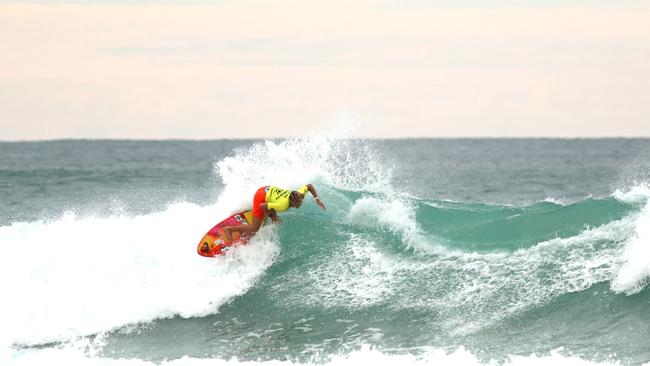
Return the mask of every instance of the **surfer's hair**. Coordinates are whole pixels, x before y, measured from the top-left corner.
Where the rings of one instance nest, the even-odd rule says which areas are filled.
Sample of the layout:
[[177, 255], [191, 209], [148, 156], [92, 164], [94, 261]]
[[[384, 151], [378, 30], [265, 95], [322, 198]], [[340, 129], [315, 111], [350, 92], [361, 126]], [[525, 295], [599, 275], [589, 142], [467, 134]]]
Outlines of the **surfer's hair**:
[[295, 202], [299, 200], [302, 200], [304, 196], [299, 192], [297, 191], [292, 191], [290, 195], [290, 200], [293, 202]]

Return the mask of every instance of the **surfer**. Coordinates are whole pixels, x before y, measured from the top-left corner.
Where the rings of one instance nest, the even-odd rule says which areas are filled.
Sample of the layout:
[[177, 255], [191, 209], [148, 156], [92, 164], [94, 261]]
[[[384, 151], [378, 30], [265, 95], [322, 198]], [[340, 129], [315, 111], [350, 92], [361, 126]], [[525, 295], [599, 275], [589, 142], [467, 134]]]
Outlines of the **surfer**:
[[253, 204], [253, 222], [246, 225], [232, 226], [225, 226], [223, 230], [229, 243], [232, 241], [232, 232], [247, 233], [245, 232], [254, 233], [258, 231], [262, 223], [269, 216], [274, 224], [281, 222], [276, 213], [285, 211], [291, 207], [300, 208], [307, 191], [311, 193], [319, 207], [325, 210], [325, 206], [318, 196], [313, 184], [307, 184], [296, 191], [289, 190], [274, 186], [265, 186], [258, 189], [254, 195]]

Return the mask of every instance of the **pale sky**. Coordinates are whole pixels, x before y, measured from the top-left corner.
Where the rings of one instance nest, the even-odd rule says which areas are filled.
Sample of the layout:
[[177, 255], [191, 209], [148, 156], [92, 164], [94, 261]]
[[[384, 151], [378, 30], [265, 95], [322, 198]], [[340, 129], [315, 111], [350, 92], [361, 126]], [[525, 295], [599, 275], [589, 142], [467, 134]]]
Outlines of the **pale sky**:
[[96, 1], [70, 1], [0, 2], [0, 140], [36, 140], [61, 138], [200, 139], [278, 137], [292, 137], [316, 134], [350, 122], [349, 137], [650, 137], [650, 4], [645, 1], [336, 1], [125, 1]]

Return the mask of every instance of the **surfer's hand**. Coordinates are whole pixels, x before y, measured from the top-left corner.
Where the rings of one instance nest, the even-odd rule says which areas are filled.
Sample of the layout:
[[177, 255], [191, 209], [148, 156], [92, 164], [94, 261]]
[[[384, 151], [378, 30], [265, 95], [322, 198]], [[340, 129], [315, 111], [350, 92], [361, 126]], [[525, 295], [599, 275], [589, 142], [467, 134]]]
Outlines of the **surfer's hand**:
[[316, 202], [320, 208], [321, 207], [322, 209], [326, 209], [325, 205], [323, 203], [319, 197], [318, 199], [317, 197]]
[[270, 216], [271, 219], [274, 224], [278, 224], [280, 223], [280, 219], [279, 218], [276, 213], [276, 215], [274, 215]]

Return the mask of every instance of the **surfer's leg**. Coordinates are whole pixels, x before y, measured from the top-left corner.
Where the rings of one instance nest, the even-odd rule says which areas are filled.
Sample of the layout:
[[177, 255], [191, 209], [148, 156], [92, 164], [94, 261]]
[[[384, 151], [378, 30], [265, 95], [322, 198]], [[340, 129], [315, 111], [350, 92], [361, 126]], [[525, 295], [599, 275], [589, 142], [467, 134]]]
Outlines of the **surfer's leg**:
[[259, 229], [263, 220], [264, 220], [266, 215], [262, 218], [258, 218], [257, 216], [253, 216], [253, 222], [249, 224], [245, 225], [233, 226], [227, 226], [223, 228], [223, 230], [229, 242], [233, 241], [232, 240], [232, 232], [237, 232], [241, 233], [248, 232], [257, 232]]
[[242, 233], [245, 232], [257, 232], [261, 224], [266, 218], [267, 214], [266, 211], [261, 208], [260, 205], [265, 202], [266, 192], [266, 187], [260, 187], [256, 192], [254, 196], [252, 210], [253, 222], [246, 225], [232, 226], [227, 226], [223, 228], [227, 240], [230, 242], [232, 241], [232, 232], [234, 231]]

